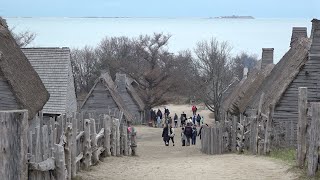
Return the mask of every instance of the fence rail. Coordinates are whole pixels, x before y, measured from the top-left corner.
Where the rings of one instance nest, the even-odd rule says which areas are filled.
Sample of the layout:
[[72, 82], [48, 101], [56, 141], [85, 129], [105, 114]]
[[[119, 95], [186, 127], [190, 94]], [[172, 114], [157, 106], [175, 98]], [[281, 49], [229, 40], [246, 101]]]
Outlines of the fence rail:
[[75, 177], [78, 171], [99, 163], [101, 158], [109, 156], [126, 156], [130, 154], [135, 155], [136, 147], [135, 137], [136, 133], [133, 127], [128, 128], [127, 124], [123, 119], [123, 113], [106, 114], [84, 113], [74, 113], [72, 117], [67, 117], [63, 115], [56, 118], [43, 117], [41, 113], [32, 120], [28, 120], [28, 114], [26, 110], [19, 110], [15, 111], [0, 111], [0, 131], [2, 139], [0, 143], [1, 152], [0, 157], [1, 162], [0, 165], [0, 176], [6, 179], [53, 180], [51, 179], [64, 180], [70, 180]]

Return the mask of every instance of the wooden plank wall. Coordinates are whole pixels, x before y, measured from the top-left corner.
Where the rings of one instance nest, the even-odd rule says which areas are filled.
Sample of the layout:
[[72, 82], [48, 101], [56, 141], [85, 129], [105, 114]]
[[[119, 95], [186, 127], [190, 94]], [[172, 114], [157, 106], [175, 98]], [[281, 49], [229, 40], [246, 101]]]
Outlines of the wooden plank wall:
[[0, 110], [12, 110], [19, 109], [18, 104], [12, 91], [7, 81], [2, 75], [1, 69], [0, 71], [0, 106]]

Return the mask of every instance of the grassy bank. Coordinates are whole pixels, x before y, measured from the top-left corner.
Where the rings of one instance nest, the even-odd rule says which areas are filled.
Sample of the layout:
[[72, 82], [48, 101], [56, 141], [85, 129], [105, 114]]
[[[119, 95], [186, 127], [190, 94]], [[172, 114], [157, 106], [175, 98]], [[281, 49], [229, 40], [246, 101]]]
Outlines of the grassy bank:
[[291, 168], [288, 170], [295, 173], [298, 175], [297, 180], [316, 180], [320, 179], [320, 175], [319, 170], [315, 177], [311, 177], [313, 178], [307, 176], [307, 168], [301, 169], [296, 166], [296, 153], [295, 149], [273, 149], [270, 154], [270, 158], [271, 158], [282, 161], [283, 162], [287, 164], [288, 164]]

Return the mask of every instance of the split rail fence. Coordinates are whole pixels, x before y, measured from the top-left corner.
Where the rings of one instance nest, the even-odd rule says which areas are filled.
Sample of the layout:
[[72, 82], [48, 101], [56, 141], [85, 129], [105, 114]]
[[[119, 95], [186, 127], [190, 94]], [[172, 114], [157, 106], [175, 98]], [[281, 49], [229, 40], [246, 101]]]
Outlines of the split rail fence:
[[112, 115], [98, 115], [94, 113], [74, 113], [72, 117], [68, 118], [64, 115], [57, 117], [57, 119], [44, 117], [41, 113], [32, 120], [28, 120], [28, 114], [27, 110], [16, 110], [14, 111], [0, 111], [0, 132], [1, 136], [0, 147], [0, 176], [10, 180], [18, 180], [22, 179], [37, 180], [70, 180], [75, 177], [78, 171], [82, 169], [86, 169], [93, 165], [98, 164], [101, 158], [109, 156], [135, 155], [136, 151], [136, 143], [135, 139], [136, 133], [133, 127], [128, 128], [127, 124], [123, 119], [123, 113], [115, 113]]
[[297, 154], [296, 158], [297, 166], [303, 168], [305, 167], [309, 176], [314, 176], [316, 173], [319, 165], [320, 135], [320, 102], [307, 102], [307, 88], [303, 87], [299, 87], [298, 108], [299, 118], [296, 126], [293, 121], [290, 121], [276, 124], [273, 120], [274, 110], [274, 106], [272, 103], [269, 107], [269, 111], [266, 115], [261, 112], [263, 93], [261, 96], [258, 109], [253, 109], [249, 112], [247, 112], [248, 116], [241, 115], [237, 116], [227, 116], [222, 123], [216, 122], [211, 126], [202, 126], [203, 130], [201, 132], [201, 152], [208, 154], [220, 154], [228, 152], [241, 153], [245, 151], [249, 152], [254, 155], [269, 155], [273, 148], [280, 148], [289, 147], [295, 140]]

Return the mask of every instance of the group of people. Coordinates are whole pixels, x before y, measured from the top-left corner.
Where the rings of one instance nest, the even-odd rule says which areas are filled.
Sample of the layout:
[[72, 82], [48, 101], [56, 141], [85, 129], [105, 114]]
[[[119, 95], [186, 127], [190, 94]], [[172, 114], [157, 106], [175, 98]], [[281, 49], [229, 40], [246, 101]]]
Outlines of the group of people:
[[[193, 116], [187, 119], [187, 115], [183, 112], [180, 117], [181, 136], [181, 140], [182, 146], [190, 146], [190, 142], [191, 140], [191, 145], [196, 145], [196, 139], [198, 135], [199, 137], [201, 132], [201, 128], [198, 134], [197, 126], [203, 125], [204, 121], [204, 117], [199, 114], [197, 114], [197, 110], [196, 105], [192, 107]], [[163, 126], [162, 137], [165, 144], [165, 146], [169, 146], [170, 139], [172, 142], [174, 147], [175, 143], [174, 141], [175, 133], [175, 129], [173, 128], [178, 128], [178, 115], [175, 113], [173, 120], [174, 122], [174, 126], [172, 120], [173, 119], [169, 116], [170, 112], [169, 109], [165, 108], [164, 115], [165, 113], [165, 120], [163, 124], [162, 117], [162, 113], [159, 108], [157, 112], [153, 111], [151, 113], [151, 117], [154, 118], [153, 116], [156, 115], [156, 118], [155, 127], [159, 127]]]

